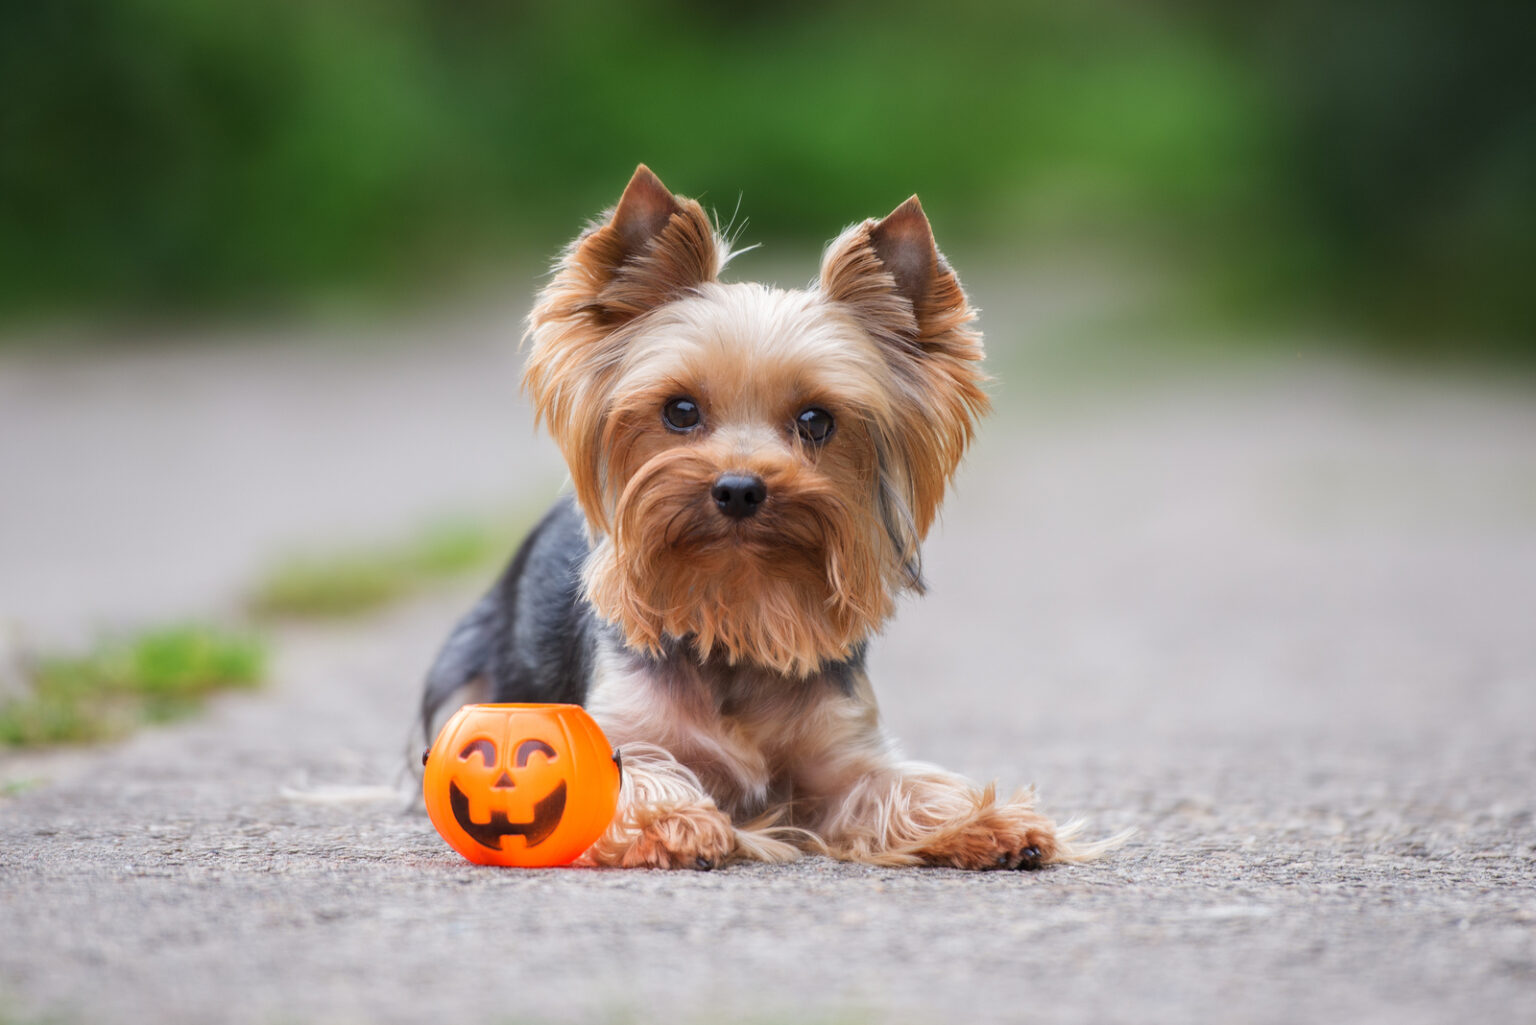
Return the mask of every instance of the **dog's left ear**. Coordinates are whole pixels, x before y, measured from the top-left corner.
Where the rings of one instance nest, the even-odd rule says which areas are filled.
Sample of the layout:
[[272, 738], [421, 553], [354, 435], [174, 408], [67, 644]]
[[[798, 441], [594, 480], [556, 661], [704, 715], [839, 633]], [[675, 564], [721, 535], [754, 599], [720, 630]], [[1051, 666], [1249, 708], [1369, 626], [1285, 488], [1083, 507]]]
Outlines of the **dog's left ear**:
[[821, 270], [821, 290], [827, 297], [849, 306], [867, 329], [902, 349], [917, 347], [931, 355], [945, 354], [974, 363], [982, 357], [980, 334], [966, 327], [975, 317], [957, 277], [936, 246], [930, 225], [915, 194], [882, 220], [867, 220], [847, 230], [828, 247]]
[[965, 297], [954, 274], [937, 250], [930, 224], [915, 194], [868, 230], [871, 247], [885, 269], [892, 275], [897, 292], [911, 302], [917, 323], [918, 337], [934, 333], [933, 315], [944, 303], [965, 305]]
[[982, 386], [986, 378], [979, 364], [984, 352], [981, 335], [972, 324], [976, 316], [957, 277], [936, 246], [930, 224], [916, 195], [881, 220], [867, 220], [850, 228], [829, 245], [821, 267], [820, 286], [823, 296], [843, 306], [878, 344], [889, 366], [903, 385], [899, 392], [909, 398], [893, 410], [886, 443], [904, 457], [910, 508], [920, 538], [927, 531], [948, 482], [973, 435], [976, 421], [990, 406]]

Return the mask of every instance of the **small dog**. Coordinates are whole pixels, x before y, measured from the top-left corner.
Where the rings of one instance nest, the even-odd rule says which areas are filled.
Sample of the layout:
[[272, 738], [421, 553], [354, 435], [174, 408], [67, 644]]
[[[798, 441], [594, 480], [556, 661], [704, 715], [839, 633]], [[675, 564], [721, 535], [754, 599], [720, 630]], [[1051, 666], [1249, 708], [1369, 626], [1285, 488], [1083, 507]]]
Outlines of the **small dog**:
[[622, 754], [623, 782], [615, 824], [583, 857], [599, 865], [709, 868], [735, 858], [787, 861], [806, 850], [873, 864], [1025, 869], [1095, 857], [1109, 845], [1076, 843], [1077, 824], [1059, 827], [1036, 812], [1027, 793], [1000, 802], [993, 788], [900, 756], [882, 728], [865, 666], [866, 644], [892, 614], [899, 592], [923, 590], [919, 549], [979, 418], [987, 411], [982, 340], [960, 281], [937, 249], [918, 198], [846, 230], [826, 251], [817, 287], [801, 292], [717, 280], [732, 252], [697, 201], [675, 196], [642, 164], [615, 207], [571, 244], [530, 315], [525, 387], [568, 463], [574, 488], [529, 535], [496, 585], [454, 629], [428, 676], [421, 711], [427, 734], [452, 697], [584, 704]]

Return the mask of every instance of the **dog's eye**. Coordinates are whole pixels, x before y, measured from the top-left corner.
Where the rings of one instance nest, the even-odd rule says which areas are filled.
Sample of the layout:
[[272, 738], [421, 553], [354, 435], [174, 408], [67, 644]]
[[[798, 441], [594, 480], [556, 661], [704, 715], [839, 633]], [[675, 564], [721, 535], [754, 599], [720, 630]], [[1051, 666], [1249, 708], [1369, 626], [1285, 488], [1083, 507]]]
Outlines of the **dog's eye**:
[[701, 421], [701, 415], [697, 404], [689, 398], [679, 397], [668, 400], [663, 407], [662, 414], [665, 424], [672, 430], [683, 432], [689, 431], [697, 427]]
[[824, 443], [831, 436], [834, 426], [834, 421], [830, 413], [817, 407], [812, 407], [803, 411], [797, 416], [795, 426], [800, 435], [806, 440], [814, 444]]

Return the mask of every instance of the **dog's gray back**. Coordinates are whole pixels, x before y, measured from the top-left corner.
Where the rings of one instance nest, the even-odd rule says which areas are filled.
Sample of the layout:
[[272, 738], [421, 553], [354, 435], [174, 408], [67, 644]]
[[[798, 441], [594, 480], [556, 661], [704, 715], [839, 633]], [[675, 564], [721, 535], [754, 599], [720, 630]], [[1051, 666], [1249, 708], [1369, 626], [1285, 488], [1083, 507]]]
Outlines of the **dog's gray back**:
[[580, 570], [589, 548], [582, 516], [571, 498], [561, 498], [526, 539], [493, 587], [456, 625], [428, 672], [421, 708], [422, 727], [430, 744], [440, 711], [446, 711], [453, 696], [478, 685], [482, 699], [499, 702], [584, 702], [591, 679], [595, 635], [601, 628], [587, 603], [580, 598]]

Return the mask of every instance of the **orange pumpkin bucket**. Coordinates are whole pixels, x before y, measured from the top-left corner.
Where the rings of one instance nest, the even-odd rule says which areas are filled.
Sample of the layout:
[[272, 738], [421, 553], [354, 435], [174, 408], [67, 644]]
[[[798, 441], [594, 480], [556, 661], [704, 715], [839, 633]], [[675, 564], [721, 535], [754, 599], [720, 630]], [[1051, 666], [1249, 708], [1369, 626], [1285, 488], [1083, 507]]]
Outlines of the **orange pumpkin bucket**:
[[423, 792], [430, 820], [448, 844], [471, 862], [485, 865], [542, 867], [568, 864], [595, 842], [609, 826], [616, 810], [620, 784], [619, 757], [586, 710], [571, 704], [473, 704], [462, 707], [445, 723], [424, 759]]

